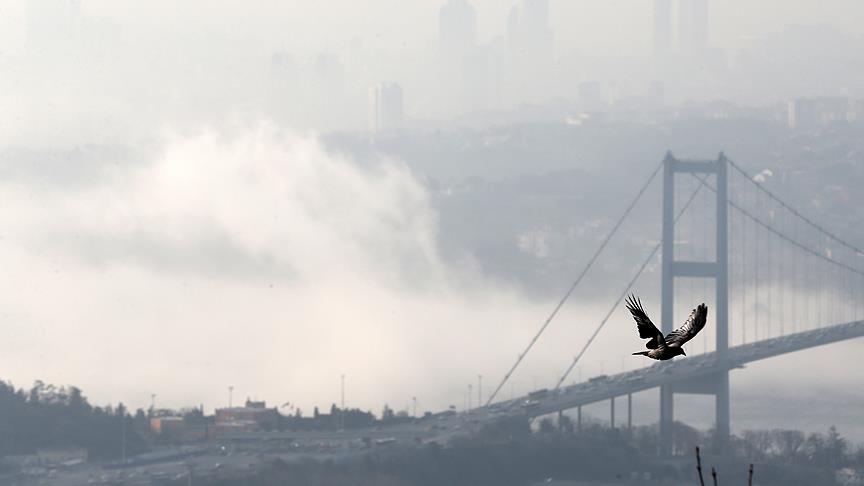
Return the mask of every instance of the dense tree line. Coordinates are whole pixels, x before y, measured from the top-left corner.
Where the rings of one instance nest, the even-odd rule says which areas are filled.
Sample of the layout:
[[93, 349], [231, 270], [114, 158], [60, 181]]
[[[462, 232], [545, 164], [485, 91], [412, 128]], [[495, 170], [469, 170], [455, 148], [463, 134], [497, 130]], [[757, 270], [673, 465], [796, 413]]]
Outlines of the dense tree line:
[[377, 421], [375, 415], [371, 412], [355, 408], [342, 410], [334, 404], [330, 407], [329, 413], [321, 413], [317, 407], [314, 408], [312, 415], [308, 417], [304, 416], [302, 410], [296, 408], [293, 415], [279, 415], [278, 429], [283, 430], [337, 430], [341, 428], [347, 429], [369, 427], [374, 425]]
[[0, 381], [0, 455], [29, 454], [44, 448], [76, 446], [86, 448], [91, 458], [100, 459], [119, 458], [125, 438], [127, 452], [131, 454], [145, 450], [145, 444], [141, 431], [146, 430], [147, 418], [141, 410], [132, 417], [123, 405], [99, 407], [90, 404], [80, 389], [73, 387], [58, 387], [37, 381], [30, 390], [16, 389], [9, 383]]
[[242, 478], [215, 480], [213, 486], [272, 486], [288, 484], [304, 484], [310, 486], [332, 486], [343, 484], [398, 486], [522, 485], [545, 478], [611, 480], [627, 477], [633, 471], [645, 469], [661, 474], [660, 468], [648, 462], [643, 462], [639, 453], [620, 432], [596, 428], [581, 434], [548, 433], [532, 432], [526, 420], [513, 419], [478, 428], [475, 434], [445, 445], [432, 443], [408, 447], [398, 445], [380, 446], [363, 459], [349, 464], [337, 464], [330, 462], [310, 462], [292, 465], [276, 460], [251, 475]]
[[409, 415], [407, 411], [395, 411], [386, 403], [383, 407], [380, 418], [370, 411], [366, 411], [356, 408], [341, 409], [336, 404], [332, 404], [328, 413], [321, 412], [318, 407], [314, 408], [311, 416], [305, 417], [301, 409], [294, 409], [294, 413], [290, 415], [280, 415], [278, 427], [282, 430], [325, 430], [352, 429], [370, 427], [378, 425], [390, 425], [410, 422], [415, 419]]
[[[579, 431], [565, 415], [560, 424], [546, 417], [532, 426], [523, 418], [512, 418], [481, 426], [474, 425], [470, 435], [446, 444], [418, 444], [413, 447], [380, 446], [360, 461], [349, 464], [310, 462], [298, 465], [275, 461], [246, 477], [215, 482], [219, 486], [269, 486], [294, 481], [312, 486], [350, 483], [400, 486], [467, 485], [522, 485], [547, 478], [582, 480], [614, 480], [633, 476], [672, 477], [689, 480], [694, 472], [689, 468], [677, 469], [656, 460], [657, 426], [622, 429], [610, 429], [595, 423], [585, 423]], [[98, 407], [90, 404], [78, 387], [57, 387], [37, 381], [30, 390], [16, 389], [10, 384], [0, 381], [0, 455], [32, 453], [42, 448], [70, 446], [85, 447], [93, 459], [115, 459], [120, 456], [124, 441], [129, 455], [144, 451], [148, 417], [141, 409], [131, 415], [123, 405]], [[736, 462], [725, 464], [724, 477], [730, 480], [743, 478], [746, 470], [742, 465], [751, 462], [756, 463], [760, 484], [833, 484], [833, 471], [845, 467], [864, 468], [864, 448], [853, 446], [832, 426], [826, 433], [807, 433], [789, 430], [747, 431], [731, 439]], [[679, 454], [689, 456], [697, 445], [708, 451], [713, 441], [713, 431], [703, 432], [676, 422], [674, 432]], [[301, 425], [333, 429], [341, 422], [342, 411], [333, 405], [328, 414], [315, 414]], [[372, 413], [346, 409], [344, 422], [346, 427], [368, 425], [377, 421]], [[411, 420], [406, 416], [384, 412], [384, 419], [392, 421]], [[285, 418], [286, 422], [301, 420], [302, 414]], [[203, 418], [199, 409], [186, 413]]]
[[[622, 479], [650, 477], [697, 483], [692, 449], [682, 450], [685, 455], [677, 467], [656, 457], [657, 426], [639, 427], [632, 429], [611, 429], [595, 424], [586, 424], [578, 432], [566, 418], [561, 424], [549, 419], [540, 420], [532, 429], [525, 419], [511, 419], [477, 428], [472, 435], [444, 445], [425, 444], [414, 447], [379, 447], [361, 461], [348, 464], [312, 461], [295, 465], [276, 460], [250, 475], [241, 478], [214, 480], [214, 486], [273, 486], [287, 484], [304, 484], [308, 486], [332, 486], [343, 484], [398, 486], [525, 485], [543, 481], [548, 478], [588, 481], [616, 481]], [[825, 434], [806, 434], [796, 431], [749, 431], [733, 438], [735, 458], [721, 459], [708, 454], [705, 463], [718, 467], [725, 484], [746, 484], [747, 463], [755, 462], [757, 484], [796, 485], [835, 484], [834, 470], [845, 466], [864, 467], [864, 448], [853, 449], [833, 427]], [[677, 422], [674, 435], [685, 443], [682, 447], [711, 444], [713, 432], [701, 432]]]

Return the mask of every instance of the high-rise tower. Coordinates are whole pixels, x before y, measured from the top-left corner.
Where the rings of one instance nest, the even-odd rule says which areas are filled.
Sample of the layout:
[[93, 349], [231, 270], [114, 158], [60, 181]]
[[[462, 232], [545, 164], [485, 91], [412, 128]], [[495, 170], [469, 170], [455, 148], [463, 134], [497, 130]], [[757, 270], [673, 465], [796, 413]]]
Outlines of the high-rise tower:
[[672, 0], [654, 0], [654, 36], [653, 40], [654, 48], [654, 54], [656, 59], [664, 59], [669, 55], [672, 49]]
[[701, 55], [708, 49], [709, 25], [709, 9], [708, 0], [679, 0], [678, 7], [678, 47], [681, 52], [686, 55]]
[[379, 83], [369, 89], [368, 98], [369, 106], [369, 128], [370, 132], [377, 134], [398, 130], [402, 126], [403, 118], [403, 94], [401, 86], [396, 83]]
[[476, 46], [476, 12], [473, 6], [465, 0], [450, 0], [439, 9], [438, 40], [442, 55], [461, 58]]

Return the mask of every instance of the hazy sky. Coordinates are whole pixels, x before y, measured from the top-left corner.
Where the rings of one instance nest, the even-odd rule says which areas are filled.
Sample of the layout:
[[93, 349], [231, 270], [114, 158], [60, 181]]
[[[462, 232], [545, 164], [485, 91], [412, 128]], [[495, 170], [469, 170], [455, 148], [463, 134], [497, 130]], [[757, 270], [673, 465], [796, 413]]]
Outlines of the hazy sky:
[[[362, 2], [351, 0], [331, 0], [316, 2], [296, 0], [261, 0], [244, 2], [224, 0], [187, 0], [180, 2], [169, 0], [83, 0], [85, 10], [90, 16], [121, 21], [125, 25], [136, 25], [159, 31], [171, 30], [206, 31], [298, 47], [318, 49], [339, 49], [356, 37], [369, 47], [423, 46], [434, 39], [438, 9], [444, 0], [369, 0]], [[863, 32], [864, 3], [857, 0], [759, 0], [716, 0], [711, 3], [711, 40], [717, 46], [734, 47], [741, 37], [777, 31], [794, 24], [828, 24], [848, 33], [859, 34]], [[589, 50], [596, 52], [643, 52], [650, 47], [652, 0], [551, 0], [552, 21], [559, 48]], [[472, 0], [478, 11], [480, 38], [487, 40], [504, 32], [507, 13], [516, 0]], [[22, 37], [25, 0], [1, 0], [0, 9], [3, 42], [14, 46]]]

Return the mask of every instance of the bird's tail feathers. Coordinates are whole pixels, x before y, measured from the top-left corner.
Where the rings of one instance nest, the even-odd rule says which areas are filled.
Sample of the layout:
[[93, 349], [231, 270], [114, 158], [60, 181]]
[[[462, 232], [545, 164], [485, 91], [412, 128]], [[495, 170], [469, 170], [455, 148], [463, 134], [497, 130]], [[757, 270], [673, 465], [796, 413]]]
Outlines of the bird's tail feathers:
[[649, 352], [647, 351], [644, 351], [640, 352], [632, 353], [632, 355], [640, 355], [647, 356]]

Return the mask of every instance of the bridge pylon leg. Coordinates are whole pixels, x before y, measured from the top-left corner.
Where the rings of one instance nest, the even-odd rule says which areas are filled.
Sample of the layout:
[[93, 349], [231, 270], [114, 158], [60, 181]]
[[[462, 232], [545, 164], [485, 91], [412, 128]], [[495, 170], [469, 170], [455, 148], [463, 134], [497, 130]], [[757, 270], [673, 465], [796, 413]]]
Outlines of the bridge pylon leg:
[[610, 421], [611, 429], [615, 429], [615, 397], [610, 398]]
[[661, 387], [660, 392], [661, 397], [660, 404], [660, 414], [658, 454], [662, 456], [667, 456], [672, 455], [674, 446], [673, 437], [673, 425], [674, 417], [673, 392], [671, 386], [666, 385]]
[[716, 428], [715, 447], [717, 452], [721, 454], [727, 454], [730, 450], [730, 444], [731, 426], [729, 376], [729, 372], [727, 371], [722, 373], [718, 379], [715, 401]]
[[[716, 295], [715, 306], [716, 352], [719, 359], [725, 360], [728, 347], [728, 210], [727, 158], [721, 153], [716, 161], [679, 161], [669, 151], [664, 160], [664, 179], [663, 202], [661, 301], [661, 330], [665, 335], [672, 331], [674, 322], [674, 290], [676, 277], [714, 279]], [[716, 249], [715, 262], [702, 262], [676, 261], [674, 252], [675, 230], [675, 173], [681, 173], [714, 175], [716, 179]], [[716, 452], [724, 455], [729, 452], [730, 413], [729, 374], [727, 369], [718, 376], [712, 392], [715, 396]], [[672, 385], [664, 385], [660, 391], [660, 423], [659, 454], [670, 455], [674, 452], [674, 440], [673, 431], [675, 390]]]
[[628, 432], [633, 430], [632, 429], [632, 393], [628, 393], [627, 398], [628, 409], [627, 420], [627, 426]]
[[[672, 325], [674, 304], [674, 275], [673, 271], [674, 253], [675, 189], [674, 191], [676, 158], [669, 151], [664, 160], [664, 180], [662, 214], [662, 246], [661, 291], [661, 331], [666, 335], [673, 329]], [[672, 427], [674, 418], [673, 407], [673, 391], [671, 386], [666, 385], [660, 387], [660, 410], [658, 454], [662, 456], [672, 455], [673, 445]]]

